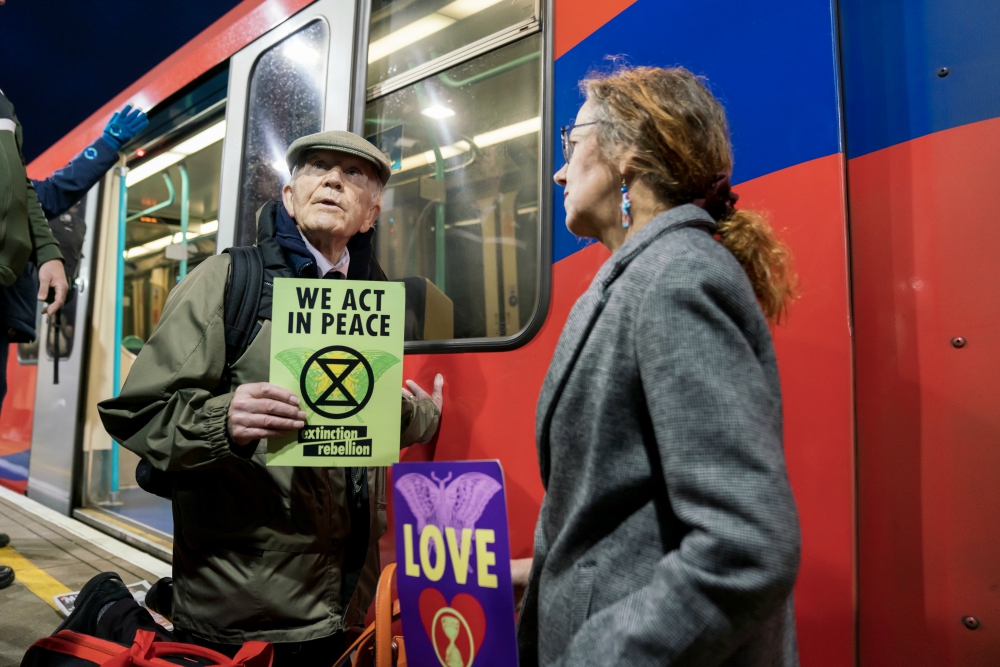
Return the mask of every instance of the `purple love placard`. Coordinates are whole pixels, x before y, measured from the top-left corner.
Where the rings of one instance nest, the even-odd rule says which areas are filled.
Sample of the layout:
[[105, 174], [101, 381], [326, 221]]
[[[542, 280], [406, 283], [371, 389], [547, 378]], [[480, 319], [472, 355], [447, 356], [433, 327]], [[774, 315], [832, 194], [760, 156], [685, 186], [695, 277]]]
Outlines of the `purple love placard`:
[[422, 667], [517, 667], [517, 655], [507, 513], [502, 469], [498, 461], [456, 461], [399, 463], [392, 465], [398, 592], [408, 664]]

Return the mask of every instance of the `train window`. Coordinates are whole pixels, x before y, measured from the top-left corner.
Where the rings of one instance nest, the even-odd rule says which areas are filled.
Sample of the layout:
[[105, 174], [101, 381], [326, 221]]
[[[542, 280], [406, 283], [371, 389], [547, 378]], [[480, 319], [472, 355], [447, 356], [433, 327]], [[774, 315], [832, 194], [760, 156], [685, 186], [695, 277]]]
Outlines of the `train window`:
[[322, 130], [329, 29], [324, 21], [316, 20], [262, 53], [251, 72], [243, 156], [240, 200], [235, 245], [252, 245], [256, 239], [256, 211], [266, 202], [277, 197], [288, 175], [284, 160], [285, 149], [296, 138]]
[[368, 86], [374, 85], [435, 60], [505, 30], [525, 25], [536, 18], [536, 0], [374, 0], [372, 4], [368, 56]]
[[527, 325], [537, 305], [541, 230], [539, 211], [541, 103], [541, 36], [536, 34], [436, 74], [368, 103], [365, 116], [365, 135], [388, 155], [394, 172], [384, 194], [382, 213], [377, 224], [377, 257], [388, 278], [407, 282], [407, 340], [494, 338], [515, 335]]
[[[124, 290], [122, 307], [124, 347], [134, 354], [148, 338], [158, 322], [169, 293], [182, 277], [182, 273], [191, 271], [202, 261], [215, 253], [222, 150], [225, 122], [220, 120], [175, 143], [130, 171], [126, 180], [128, 188]], [[182, 245], [181, 224], [185, 209], [188, 217], [187, 249]]]

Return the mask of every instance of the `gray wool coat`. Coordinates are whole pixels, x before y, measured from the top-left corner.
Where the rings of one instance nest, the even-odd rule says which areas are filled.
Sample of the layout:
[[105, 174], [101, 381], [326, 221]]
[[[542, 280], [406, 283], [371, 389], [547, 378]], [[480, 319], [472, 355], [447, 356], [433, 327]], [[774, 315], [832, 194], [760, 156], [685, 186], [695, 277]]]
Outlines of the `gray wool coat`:
[[556, 350], [537, 404], [537, 438], [545, 495], [536, 529], [534, 562], [519, 621], [518, 640], [522, 667], [561, 665], [568, 667], [628, 665], [713, 666], [789, 666], [798, 664], [791, 592], [799, 566], [800, 532], [783, 453], [779, 377], [770, 333], [746, 275], [733, 255], [711, 236], [716, 224], [701, 208], [686, 204], [655, 217], [610, 257], [572, 310]]

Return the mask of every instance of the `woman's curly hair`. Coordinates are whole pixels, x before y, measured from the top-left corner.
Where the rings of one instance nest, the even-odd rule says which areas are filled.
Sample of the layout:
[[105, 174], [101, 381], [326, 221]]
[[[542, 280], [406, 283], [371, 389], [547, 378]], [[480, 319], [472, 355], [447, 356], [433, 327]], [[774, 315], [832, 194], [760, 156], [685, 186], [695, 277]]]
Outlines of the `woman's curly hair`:
[[[700, 78], [684, 68], [621, 67], [609, 74], [594, 74], [581, 82], [582, 90], [595, 105], [599, 130], [598, 137], [605, 155], [613, 159], [627, 152], [635, 175], [649, 186], [665, 201], [675, 206], [703, 198], [718, 174], [732, 174], [733, 160], [725, 111]], [[764, 215], [739, 208], [719, 221], [717, 232], [723, 244], [738, 260], [747, 274], [764, 314], [773, 322], [778, 322], [797, 293], [797, 277], [791, 266], [791, 254], [787, 246], [777, 239]]]

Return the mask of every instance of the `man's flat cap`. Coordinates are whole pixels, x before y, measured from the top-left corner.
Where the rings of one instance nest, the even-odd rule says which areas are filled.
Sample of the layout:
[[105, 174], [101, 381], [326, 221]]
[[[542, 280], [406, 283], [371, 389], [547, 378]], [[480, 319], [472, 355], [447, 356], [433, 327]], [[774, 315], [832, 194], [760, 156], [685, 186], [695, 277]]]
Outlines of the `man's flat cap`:
[[295, 140], [288, 148], [286, 154], [286, 162], [290, 172], [294, 169], [303, 153], [310, 150], [332, 150], [350, 154], [370, 161], [384, 186], [391, 176], [391, 166], [389, 161], [379, 149], [357, 134], [347, 131], [328, 131], [305, 136]]

